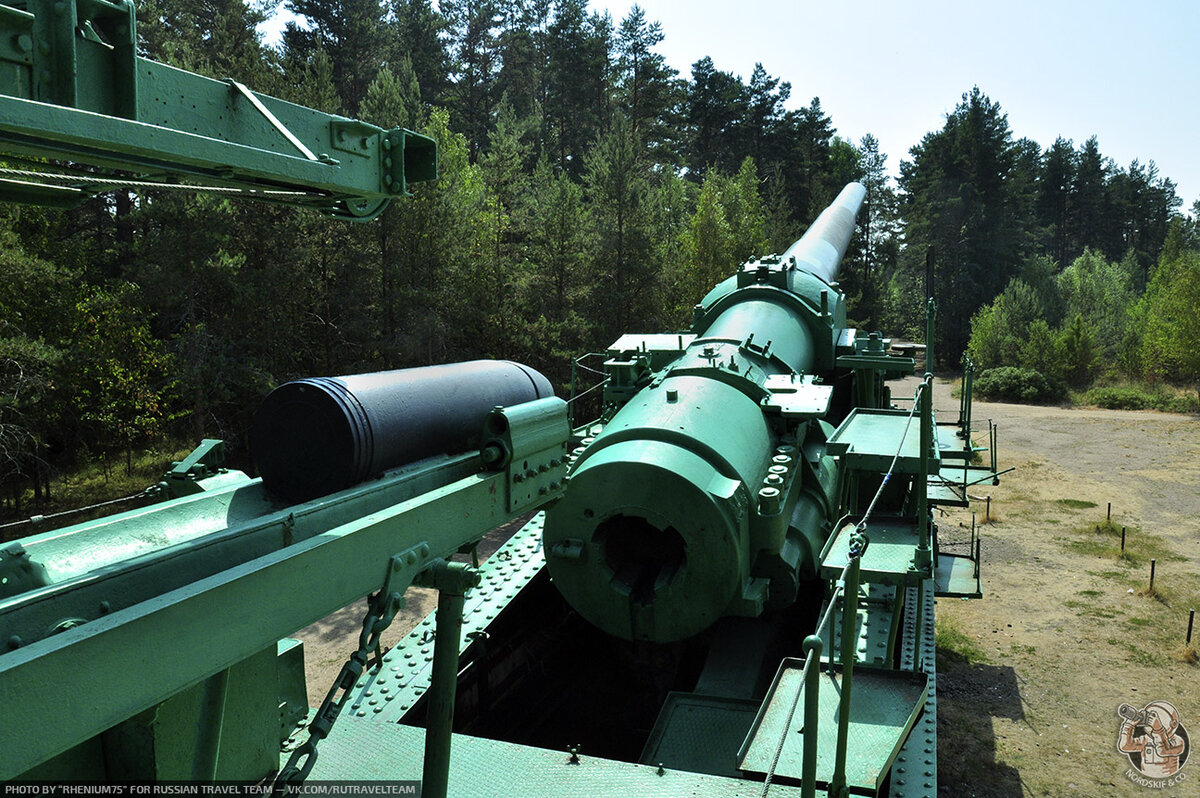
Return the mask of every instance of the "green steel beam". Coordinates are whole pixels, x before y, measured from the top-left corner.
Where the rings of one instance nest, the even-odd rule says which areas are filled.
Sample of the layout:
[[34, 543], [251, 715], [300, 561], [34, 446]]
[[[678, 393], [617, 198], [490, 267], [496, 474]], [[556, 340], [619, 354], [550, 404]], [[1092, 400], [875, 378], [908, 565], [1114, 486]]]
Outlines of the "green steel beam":
[[[367, 218], [378, 213], [393, 196], [407, 195], [410, 184], [437, 178], [437, 157], [435, 140], [401, 128], [389, 130], [252, 92], [234, 80], [215, 80], [136, 56], [134, 5], [128, 0], [28, 0], [24, 9], [0, 4], [0, 152], [34, 157], [64, 159], [106, 169], [148, 174], [153, 179], [186, 177], [217, 186], [245, 189], [260, 198], [313, 207], [333, 214]], [[4, 195], [34, 201], [68, 202], [61, 189], [23, 189], [19, 182], [8, 181]], [[80, 198], [114, 186], [96, 187], [81, 179], [74, 184]], [[270, 195], [269, 191], [296, 192], [306, 196]]]
[[[0, 706], [5, 706], [5, 722], [0, 730], [0, 779], [12, 778], [59, 753], [276, 642], [281, 630], [296, 630], [357, 599], [380, 585], [388, 558], [401, 553], [404, 573], [393, 573], [392, 584], [406, 584], [433, 559], [446, 556], [509, 518], [503, 472], [468, 477], [390, 508], [364, 516], [315, 537], [0, 656]], [[46, 723], [45, 694], [52, 684], [61, 705], [73, 708]]]

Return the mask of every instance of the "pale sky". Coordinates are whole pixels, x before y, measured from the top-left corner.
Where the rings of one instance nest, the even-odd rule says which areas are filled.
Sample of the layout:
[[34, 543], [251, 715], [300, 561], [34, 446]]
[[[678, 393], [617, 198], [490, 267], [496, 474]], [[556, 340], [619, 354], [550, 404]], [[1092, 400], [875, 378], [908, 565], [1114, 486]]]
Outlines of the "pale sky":
[[[891, 172], [897, 175], [899, 160], [928, 132], [940, 128], [963, 94], [977, 84], [1006, 114], [1015, 138], [1028, 137], [1047, 149], [1059, 135], [1079, 145], [1095, 134], [1102, 154], [1126, 168], [1133, 159], [1156, 162], [1160, 175], [1175, 181], [1185, 213], [1200, 196], [1200, 68], [1200, 4], [1192, 0], [1012, 0], [984, 3], [941, 0], [822, 0], [639, 0], [648, 20], [661, 22], [665, 39], [657, 50], [686, 78], [692, 63], [708, 54], [717, 68], [748, 79], [757, 61], [771, 74], [793, 84], [791, 107], [803, 106], [817, 95], [840, 136], [856, 143], [868, 131], [878, 138]], [[618, 26], [633, 2], [591, 0], [592, 10], [608, 9]]]

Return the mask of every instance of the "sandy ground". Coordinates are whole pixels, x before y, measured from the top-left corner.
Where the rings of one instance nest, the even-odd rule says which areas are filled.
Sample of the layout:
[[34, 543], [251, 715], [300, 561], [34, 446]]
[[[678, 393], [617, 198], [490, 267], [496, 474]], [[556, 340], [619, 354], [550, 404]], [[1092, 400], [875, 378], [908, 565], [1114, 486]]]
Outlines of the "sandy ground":
[[[1141, 708], [1154, 699], [1172, 702], [1195, 740], [1200, 740], [1200, 669], [1182, 659], [1189, 609], [1200, 603], [1200, 419], [1148, 411], [1083, 410], [975, 402], [976, 442], [985, 441], [988, 418], [998, 424], [1000, 468], [1017, 467], [996, 486], [978, 485], [971, 493], [992, 498], [993, 521], [983, 525], [983, 600], [938, 600], [938, 628], [960, 630], [975, 646], [969, 657], [946, 655], [939, 679], [939, 793], [952, 796], [1017, 796], [1200, 795], [1200, 756], [1182, 771], [1186, 779], [1172, 788], [1152, 790], [1129, 781], [1130, 759], [1116, 750], [1121, 702]], [[967, 536], [971, 517], [963, 511], [939, 518], [942, 541]], [[1118, 560], [1119, 533], [1096, 535], [1093, 527], [1104, 522], [1110, 501], [1114, 526], [1127, 526], [1130, 561]], [[957, 402], [939, 379], [939, 420], [957, 419]], [[1149, 581], [1149, 558], [1155, 557], [1157, 597], [1139, 594]]]
[[[1130, 759], [1117, 751], [1118, 706], [1125, 701], [1140, 708], [1154, 699], [1173, 702], [1200, 748], [1200, 669], [1181, 658], [1189, 608], [1200, 604], [1200, 419], [1147, 411], [1082, 410], [977, 402], [974, 413], [977, 443], [986, 442], [988, 418], [998, 424], [1000, 468], [1016, 467], [997, 488], [985, 483], [972, 489], [973, 497], [992, 496], [992, 519], [982, 524], [983, 600], [938, 600], [938, 629], [957, 631], [968, 646], [948, 646], [939, 678], [939, 794], [947, 796], [1017, 796], [1200, 795], [1200, 754], [1182, 770], [1187, 779], [1174, 788], [1150, 790], [1129, 781]], [[310, 702], [318, 704], [355, 644], [366, 606], [362, 601], [298, 633], [305, 642]], [[385, 643], [394, 643], [436, 605], [431, 591], [409, 590], [406, 609], [385, 635]], [[1121, 561], [1104, 550], [1120, 538], [1089, 531], [1104, 520], [1109, 501], [1114, 524], [1129, 526], [1128, 548], [1134, 561]], [[959, 511], [939, 517], [943, 543], [969, 536], [970, 513]], [[954, 421], [959, 408], [949, 383], [937, 381], [938, 421]], [[1150, 556], [1157, 558], [1156, 597], [1138, 594], [1148, 581]], [[491, 535], [479, 551], [485, 558], [507, 535]], [[894, 395], [912, 394], [916, 379], [893, 384]], [[982, 501], [975, 509], [984, 522]]]

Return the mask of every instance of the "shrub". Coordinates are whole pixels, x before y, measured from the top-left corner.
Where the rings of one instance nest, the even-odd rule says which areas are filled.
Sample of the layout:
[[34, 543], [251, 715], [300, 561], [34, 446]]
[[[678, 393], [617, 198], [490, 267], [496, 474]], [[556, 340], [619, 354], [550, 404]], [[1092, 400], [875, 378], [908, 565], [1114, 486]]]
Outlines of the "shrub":
[[1054, 403], [1062, 400], [1066, 394], [1065, 387], [1056, 381], [1049, 379], [1034, 369], [1005, 366], [984, 370], [974, 381], [974, 392], [983, 397], [1006, 401], [1028, 403]]
[[1084, 396], [1084, 402], [1101, 408], [1110, 409], [1141, 410], [1152, 406], [1152, 398], [1149, 394], [1132, 387], [1099, 387], [1088, 390]]
[[1120, 409], [1131, 410], [1154, 409], [1166, 412], [1183, 413], [1200, 413], [1200, 400], [1195, 394], [1188, 392], [1173, 392], [1168, 389], [1150, 390], [1135, 386], [1121, 385], [1113, 386], [1095, 387], [1085, 393], [1082, 398], [1083, 403], [1107, 409]]

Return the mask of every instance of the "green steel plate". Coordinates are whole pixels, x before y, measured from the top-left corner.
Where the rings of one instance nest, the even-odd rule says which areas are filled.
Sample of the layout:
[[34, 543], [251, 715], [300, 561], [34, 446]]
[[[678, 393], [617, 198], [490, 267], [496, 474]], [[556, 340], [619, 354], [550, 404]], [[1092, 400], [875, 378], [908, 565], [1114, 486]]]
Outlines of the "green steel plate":
[[[898, 450], [900, 454], [894, 469], [898, 473], [915, 474], [919, 472], [920, 436], [920, 419], [914, 415], [910, 424], [908, 411], [856, 408], [847, 416], [828, 441], [827, 450], [830, 454], [841, 455], [848, 468], [866, 471], [887, 472]], [[930, 470], [935, 472], [939, 462], [935, 456], [931, 461]]]
[[[937, 761], [935, 640], [933, 632], [935, 617], [933, 580], [927, 580], [920, 609], [924, 621], [924, 630], [920, 642], [922, 668], [929, 678], [929, 684], [923, 712], [917, 720], [894, 762], [892, 772], [890, 798], [937, 798]], [[917, 591], [909, 588], [906, 598], [901, 667], [912, 669], [915, 650], [915, 617], [918, 611]]]
[[976, 564], [973, 558], [965, 555], [954, 555], [939, 552], [935, 573], [936, 595], [940, 597], [982, 598], [981, 584], [976, 571]]
[[[894, 759], [925, 702], [928, 685], [926, 674], [856, 665], [853, 674], [846, 767], [847, 783], [852, 791], [876, 791], [882, 784]], [[783, 661], [767, 697], [765, 706], [739, 767], [748, 773], [765, 774], [784, 740], [775, 771], [776, 778], [802, 779], [804, 722], [804, 686], [802, 682], [803, 660], [789, 659]], [[841, 668], [823, 666], [820, 680], [817, 769], [818, 784], [828, 786], [834, 774], [837, 739], [837, 726], [842, 680]], [[796, 708], [788, 724], [789, 713], [794, 703]]]
[[964, 444], [955, 434], [949, 435], [949, 442], [943, 442], [942, 429], [938, 429], [938, 449], [941, 457], [945, 460], [952, 460], [969, 462], [976, 453], [969, 446]]
[[[581, 751], [578, 763], [571, 763], [569, 753], [455, 734], [453, 738], [448, 793], [455, 798], [479, 798], [555, 796], [620, 796], [624, 798], [761, 798], [762, 783], [664, 768], [660, 776], [657, 767], [591, 757]], [[424, 729], [345, 716], [338, 720], [329, 737], [320, 743], [319, 756], [309, 778], [315, 780], [413, 780], [421, 778], [424, 747]], [[771, 798], [800, 798], [800, 789], [778, 784], [771, 787]]]
[[641, 762], [650, 765], [662, 764], [671, 769], [733, 777], [737, 776], [737, 753], [753, 723], [760, 705], [758, 701], [743, 700], [672, 692], [668, 696], [642, 753]]
[[[963, 486], [947, 480], [942, 475], [930, 475], [927, 484], [927, 499], [930, 504], [943, 506], [966, 507], [970, 505]], [[945, 468], [943, 468], [941, 474], [945, 474]]]
[[[870, 541], [861, 563], [861, 581], [866, 582], [878, 582], [886, 584], [917, 584], [923, 576], [910, 569], [918, 541], [918, 536], [913, 522], [892, 518], [882, 518], [869, 523], [866, 533]], [[821, 565], [820, 574], [823, 578], [838, 578], [848, 560], [850, 539], [856, 527], [853, 522], [845, 525], [839, 530]]]
[[[882, 666], [891, 661], [891, 651], [889, 644], [892, 635], [896, 587], [879, 583], [868, 583], [861, 586], [856, 625], [856, 662]], [[833, 643], [826, 639], [821, 659], [825, 662], [841, 659], [842, 624], [839, 620], [842, 610], [842, 596], [837, 597], [838, 607], [835, 611], [835, 621], [828, 626], [832, 629]]]

